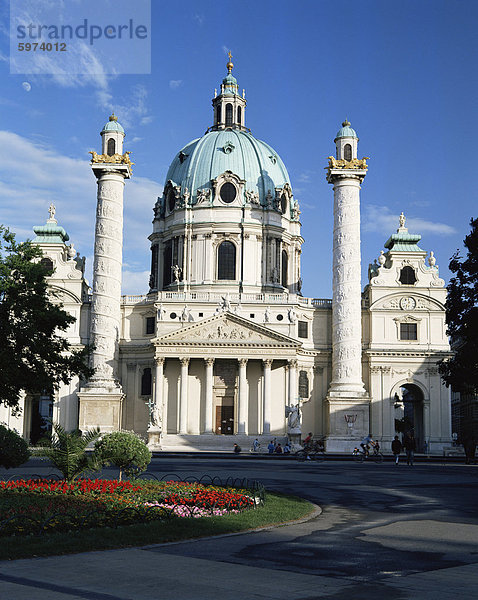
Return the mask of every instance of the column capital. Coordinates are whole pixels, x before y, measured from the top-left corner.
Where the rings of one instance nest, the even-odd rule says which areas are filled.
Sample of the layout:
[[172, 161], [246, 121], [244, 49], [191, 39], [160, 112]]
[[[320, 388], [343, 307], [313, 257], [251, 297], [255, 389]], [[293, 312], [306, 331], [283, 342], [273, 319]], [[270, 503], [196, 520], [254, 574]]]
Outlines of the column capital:
[[288, 366], [293, 368], [297, 368], [298, 366], [298, 360], [296, 359], [289, 359], [287, 362]]
[[273, 360], [274, 359], [263, 359], [263, 366], [266, 367], [270, 368], [272, 366]]
[[207, 366], [213, 366], [215, 361], [215, 358], [211, 357], [206, 357], [208, 358], [204, 358], [204, 360]]
[[190, 361], [190, 357], [180, 357], [179, 359], [182, 366], [188, 366]]
[[163, 366], [165, 361], [165, 358], [163, 357], [156, 357], [155, 360], [156, 365], [159, 366]]
[[238, 362], [241, 367], [243, 367], [247, 366], [248, 360], [247, 358], [240, 358], [239, 357]]

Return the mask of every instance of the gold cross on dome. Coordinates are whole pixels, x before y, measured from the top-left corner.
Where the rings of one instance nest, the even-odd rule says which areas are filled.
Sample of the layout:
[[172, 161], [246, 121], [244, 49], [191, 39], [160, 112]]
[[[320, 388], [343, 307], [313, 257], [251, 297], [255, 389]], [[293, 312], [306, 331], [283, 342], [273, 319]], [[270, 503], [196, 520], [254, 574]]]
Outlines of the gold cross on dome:
[[232, 55], [230, 50], [228, 53], [228, 55], [230, 62], [232, 59]]

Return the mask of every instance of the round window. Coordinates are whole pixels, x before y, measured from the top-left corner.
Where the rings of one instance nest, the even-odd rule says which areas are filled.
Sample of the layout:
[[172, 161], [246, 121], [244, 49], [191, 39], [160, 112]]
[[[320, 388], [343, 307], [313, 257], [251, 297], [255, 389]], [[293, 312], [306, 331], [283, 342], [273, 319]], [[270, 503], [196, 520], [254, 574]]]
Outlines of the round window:
[[278, 314], [277, 317], [276, 317], [278, 321], [282, 321], [283, 320], [283, 316], [282, 314]]
[[168, 207], [170, 212], [174, 210], [176, 200], [174, 192], [171, 188], [168, 193]]
[[175, 319], [177, 316], [178, 315], [174, 312], [172, 312], [171, 314], [170, 312], [170, 317], [171, 319]]
[[237, 193], [235, 186], [231, 182], [226, 182], [221, 186], [220, 191], [220, 196], [223, 202], [227, 203], [231, 203], [235, 200]]

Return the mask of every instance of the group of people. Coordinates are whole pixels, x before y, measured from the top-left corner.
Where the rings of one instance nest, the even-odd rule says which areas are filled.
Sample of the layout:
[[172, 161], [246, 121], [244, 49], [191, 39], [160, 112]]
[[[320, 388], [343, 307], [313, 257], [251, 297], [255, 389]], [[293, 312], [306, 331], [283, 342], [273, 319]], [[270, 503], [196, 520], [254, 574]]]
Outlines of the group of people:
[[391, 446], [392, 448], [392, 452], [395, 458], [395, 464], [398, 465], [399, 461], [400, 454], [404, 449], [406, 453], [407, 466], [413, 466], [414, 458], [414, 454], [416, 450], [416, 441], [412, 431], [409, 433], [405, 434], [403, 441], [404, 442], [400, 441], [399, 436], [396, 434]]
[[276, 437], [269, 442], [269, 443], [267, 447], [269, 455], [270, 454], [290, 454], [290, 450], [291, 450], [290, 446], [288, 442], [282, 447], [282, 445], [276, 441]]
[[[402, 451], [405, 450], [406, 455], [407, 465], [413, 466], [414, 460], [414, 454], [416, 450], [416, 441], [413, 432], [409, 432], [404, 435], [403, 441], [400, 441], [399, 436], [395, 435], [391, 445], [392, 452], [394, 456], [396, 465], [399, 465], [399, 458]], [[379, 452], [380, 448], [379, 443], [373, 440], [371, 434], [368, 434], [362, 441], [360, 445], [364, 453], [368, 456], [371, 446], [375, 452]]]

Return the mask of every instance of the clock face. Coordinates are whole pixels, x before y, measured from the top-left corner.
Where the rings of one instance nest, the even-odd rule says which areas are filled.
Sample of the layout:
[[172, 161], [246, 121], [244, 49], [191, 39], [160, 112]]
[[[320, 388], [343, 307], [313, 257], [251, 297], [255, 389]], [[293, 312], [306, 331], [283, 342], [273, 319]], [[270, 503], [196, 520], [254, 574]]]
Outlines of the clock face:
[[404, 310], [412, 310], [415, 308], [416, 304], [414, 298], [410, 297], [402, 297], [400, 301], [400, 307]]

